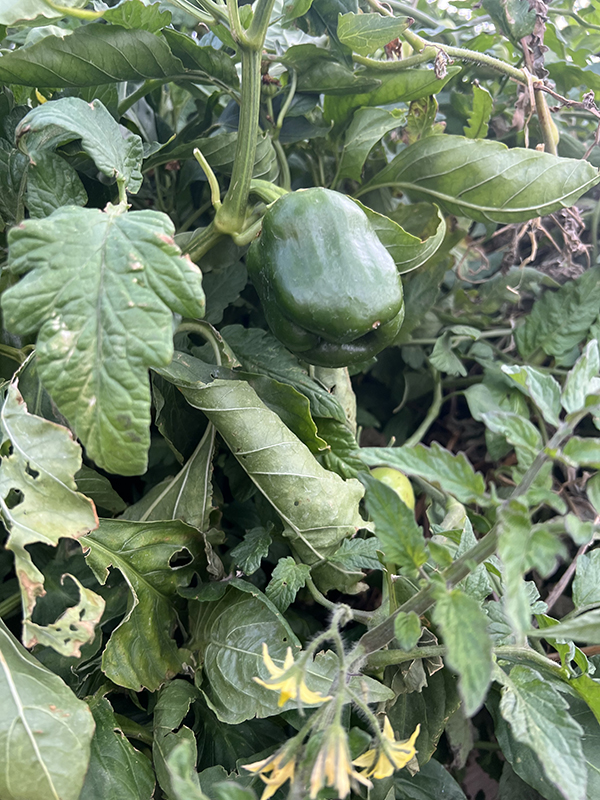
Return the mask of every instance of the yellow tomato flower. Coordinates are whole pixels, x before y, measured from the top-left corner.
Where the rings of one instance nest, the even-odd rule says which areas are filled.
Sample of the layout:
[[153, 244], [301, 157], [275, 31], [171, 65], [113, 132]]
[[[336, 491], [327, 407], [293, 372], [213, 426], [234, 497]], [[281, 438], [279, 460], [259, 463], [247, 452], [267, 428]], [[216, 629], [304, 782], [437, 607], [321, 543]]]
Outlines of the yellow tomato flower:
[[303, 671], [299, 668], [294, 666], [294, 661], [291, 648], [288, 647], [285, 660], [282, 668], [275, 665], [269, 654], [267, 644], [263, 642], [263, 661], [271, 677], [266, 681], [254, 676], [254, 681], [268, 689], [280, 692], [278, 706], [283, 706], [288, 700], [293, 698], [299, 700], [304, 704], [311, 705], [322, 703], [331, 699], [309, 689], [305, 684]]
[[[257, 772], [266, 785], [260, 800], [267, 800], [274, 795], [277, 790], [288, 780], [292, 781], [295, 773], [295, 758], [287, 755], [288, 748], [285, 747], [273, 755], [261, 761], [250, 764], [244, 765], [244, 769], [256, 774]], [[286, 758], [288, 759], [282, 764]], [[269, 772], [271, 775], [267, 776]]]
[[378, 748], [369, 750], [353, 761], [354, 765], [361, 768], [366, 768], [365, 776], [379, 779], [391, 776], [395, 770], [404, 768], [416, 754], [415, 742], [420, 732], [420, 725], [417, 725], [416, 729], [408, 740], [396, 741], [394, 732], [387, 716], [384, 718], [383, 737]]
[[325, 734], [324, 742], [318, 754], [313, 766], [310, 783], [310, 800], [314, 800], [320, 789], [326, 786], [334, 787], [342, 800], [350, 793], [351, 785], [359, 782], [370, 788], [373, 783], [353, 769], [350, 759], [346, 730], [339, 724], [331, 724]]

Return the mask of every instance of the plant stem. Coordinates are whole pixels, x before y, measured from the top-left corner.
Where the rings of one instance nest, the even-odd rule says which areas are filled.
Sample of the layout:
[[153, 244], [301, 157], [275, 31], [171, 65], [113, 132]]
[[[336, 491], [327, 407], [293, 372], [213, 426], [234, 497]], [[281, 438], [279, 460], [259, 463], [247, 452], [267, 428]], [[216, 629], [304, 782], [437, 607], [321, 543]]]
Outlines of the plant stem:
[[[307, 577], [306, 585], [313, 598], [316, 602], [329, 610], [334, 611], [339, 608], [339, 604], [332, 601], [325, 597], [316, 586], [311, 576]], [[369, 623], [372, 616], [370, 612], [366, 612], [355, 609], [351, 609], [353, 619], [365, 625]]]
[[[357, 644], [354, 653], [354, 659], [357, 664], [365, 657], [380, 650], [394, 639], [394, 621], [397, 614], [413, 611], [420, 615], [426, 612], [434, 603], [434, 586], [430, 585], [421, 589], [381, 623], [363, 635]], [[498, 544], [499, 528], [497, 523], [479, 542], [439, 574], [448, 587], [454, 586], [470, 574], [476, 566], [482, 563], [494, 554]], [[555, 433], [544, 450], [540, 451], [518, 485], [503, 505], [505, 506], [513, 499], [526, 493], [533, 483], [543, 465], [550, 458], [548, 454], [558, 449], [564, 440], [570, 436], [577, 425], [588, 411], [583, 411], [573, 417], [571, 423], [563, 423]]]
[[245, 218], [258, 138], [261, 82], [261, 51], [242, 47], [242, 85], [240, 115], [233, 170], [228, 191], [221, 207], [215, 215], [215, 226], [220, 232], [229, 234], [239, 232], [243, 229]]
[[188, 253], [193, 261], [197, 262], [223, 238], [223, 234], [216, 229], [212, 221], [208, 226], [199, 230], [190, 240], [184, 251]]
[[411, 447], [419, 443], [427, 431], [437, 418], [443, 403], [443, 397], [441, 377], [439, 372], [435, 369], [431, 367], [434, 383], [433, 401], [427, 413], [425, 418], [414, 433], [404, 442], [404, 446]]
[[20, 591], [10, 596], [0, 603], [0, 618], [7, 618], [13, 615], [15, 611], [17, 611], [21, 604], [21, 596]]
[[411, 30], [405, 30], [402, 35], [412, 45], [414, 49], [420, 52], [427, 47], [432, 47], [443, 52], [450, 57], [473, 62], [484, 65], [496, 70], [521, 83], [528, 85], [528, 77], [524, 70], [520, 70], [501, 60], [483, 53], [462, 48], [427, 41], [413, 33]]

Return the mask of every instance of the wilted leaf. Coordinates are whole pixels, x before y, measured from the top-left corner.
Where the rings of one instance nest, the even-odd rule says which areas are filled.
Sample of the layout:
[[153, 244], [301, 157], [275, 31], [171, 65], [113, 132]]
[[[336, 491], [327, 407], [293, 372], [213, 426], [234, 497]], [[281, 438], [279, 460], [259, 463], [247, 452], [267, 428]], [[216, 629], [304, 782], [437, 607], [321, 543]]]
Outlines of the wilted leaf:
[[[111, 566], [119, 570], [125, 578], [131, 593], [126, 615], [111, 635], [103, 654], [102, 667], [109, 680], [138, 692], [145, 688], [154, 691], [170, 678], [175, 676], [182, 668], [182, 655], [170, 634], [175, 623], [178, 600], [178, 588], [188, 582], [199, 563], [204, 565], [203, 550], [204, 542], [197, 530], [179, 521], [151, 522], [144, 523], [115, 520], [102, 520], [98, 531], [88, 535], [82, 543], [88, 549], [87, 560], [99, 582], [105, 584]], [[179, 552], [197, 561], [181, 567], [171, 567], [171, 560]]]
[[45, 220], [29, 220], [9, 232], [11, 273], [27, 276], [1, 296], [6, 327], [21, 334], [39, 332], [37, 343], [38, 370], [42, 382], [86, 446], [88, 455], [104, 468], [127, 476], [145, 472], [149, 442], [150, 394], [147, 367], [169, 364], [172, 354], [172, 310], [190, 317], [202, 316], [204, 305], [200, 271], [189, 259], [182, 257], [172, 238], [173, 226], [167, 215], [149, 210], [124, 213], [124, 208], [109, 206], [105, 213], [95, 209], [61, 208]]
[[[0, 466], [0, 494], [3, 500], [2, 515], [10, 536], [6, 548], [15, 555], [15, 570], [20, 581], [24, 614], [23, 641], [29, 647], [36, 642], [36, 632], [28, 628], [36, 598], [44, 594], [44, 576], [33, 563], [26, 546], [38, 541], [55, 548], [61, 537], [78, 539], [89, 530], [97, 527], [98, 522], [93, 503], [77, 491], [74, 476], [81, 466], [81, 449], [67, 429], [44, 419], [29, 414], [15, 383], [9, 386], [5, 402], [0, 413], [3, 447], [12, 449], [3, 459]], [[92, 621], [85, 642], [94, 637]]]
[[[305, 563], [312, 564], [335, 553], [342, 539], [352, 535], [364, 525], [357, 508], [364, 490], [356, 480], [344, 481], [337, 475], [322, 468], [307, 448], [258, 397], [246, 381], [228, 381], [218, 380], [208, 383], [201, 361], [178, 352], [169, 367], [158, 371], [166, 379], [178, 386], [190, 404], [204, 412], [213, 423], [238, 461], [281, 518], [285, 526], [284, 533], [290, 540], [295, 551]], [[315, 569], [314, 577], [324, 582], [324, 590], [336, 586], [335, 575], [339, 582], [340, 575], [331, 564]]]
[[79, 800], [90, 757], [90, 745], [94, 729], [94, 721], [87, 705], [76, 697], [60, 678], [45, 668], [22, 647], [0, 619], [0, 795], [3, 800], [32, 800], [36, 798], [59, 798], [63, 800]]

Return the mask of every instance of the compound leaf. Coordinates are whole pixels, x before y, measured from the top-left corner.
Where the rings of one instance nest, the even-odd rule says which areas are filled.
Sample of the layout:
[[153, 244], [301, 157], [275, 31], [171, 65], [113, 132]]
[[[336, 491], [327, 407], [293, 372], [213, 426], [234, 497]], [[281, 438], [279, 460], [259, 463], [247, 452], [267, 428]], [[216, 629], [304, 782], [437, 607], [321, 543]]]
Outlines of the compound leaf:
[[169, 364], [172, 354], [172, 311], [191, 317], [203, 316], [204, 304], [200, 270], [173, 244], [173, 225], [165, 214], [148, 210], [125, 213], [122, 206], [108, 206], [106, 211], [63, 207], [44, 220], [29, 220], [9, 231], [10, 267], [13, 274], [26, 276], [1, 296], [6, 327], [25, 335], [39, 330], [37, 343], [38, 367], [41, 380], [86, 447], [89, 456], [107, 471], [128, 475], [143, 473], [146, 469], [150, 418], [150, 392], [147, 367]]

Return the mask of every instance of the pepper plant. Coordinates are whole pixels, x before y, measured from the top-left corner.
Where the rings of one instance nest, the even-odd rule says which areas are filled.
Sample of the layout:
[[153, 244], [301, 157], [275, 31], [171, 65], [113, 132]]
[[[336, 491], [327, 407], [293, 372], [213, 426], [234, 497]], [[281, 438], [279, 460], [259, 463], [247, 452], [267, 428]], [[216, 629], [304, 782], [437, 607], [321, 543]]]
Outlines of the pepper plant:
[[490, 786], [499, 799], [592, 800], [600, 795], [600, 550], [595, 548], [600, 510], [600, 306], [597, 70], [600, 12], [596, 1], [456, 0], [444, 10], [426, 2], [362, 0], [168, 0], [0, 0], [0, 219], [2, 223], [0, 473], [0, 800], [185, 800], [462, 798]]

